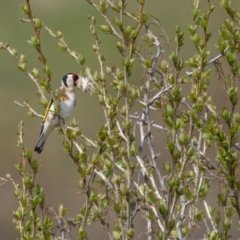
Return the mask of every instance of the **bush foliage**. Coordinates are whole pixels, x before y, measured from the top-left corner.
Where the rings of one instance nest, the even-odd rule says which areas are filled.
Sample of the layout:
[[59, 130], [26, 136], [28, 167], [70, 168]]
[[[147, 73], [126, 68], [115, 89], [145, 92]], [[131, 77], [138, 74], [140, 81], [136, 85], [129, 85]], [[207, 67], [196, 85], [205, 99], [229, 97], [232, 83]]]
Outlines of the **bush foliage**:
[[[225, 10], [226, 16], [219, 30], [219, 36], [215, 46], [220, 53], [216, 56], [212, 56], [208, 44], [212, 36], [209, 25], [215, 6], [208, 0], [206, 10], [200, 10], [199, 1], [194, 1], [192, 12], [193, 23], [188, 26], [188, 33], [184, 33], [178, 25], [175, 29], [175, 42], [171, 44], [164, 29], [158, 19], [145, 11], [145, 0], [137, 0], [138, 7], [134, 14], [128, 11], [128, 1], [100, 0], [86, 0], [97, 12], [98, 16], [89, 16], [91, 33], [94, 40], [93, 49], [99, 64], [99, 70], [90, 69], [82, 55], [71, 50], [60, 31], [56, 32], [34, 14], [30, 0], [26, 0], [22, 8], [25, 17], [21, 21], [32, 26], [33, 35], [28, 42], [35, 51], [42, 65], [42, 69], [29, 70], [25, 56], [20, 54], [6, 43], [0, 43], [0, 49], [5, 50], [17, 60], [19, 70], [25, 73], [36, 85], [41, 103], [46, 107], [48, 95], [57, 102], [59, 97], [51, 87], [52, 73], [42, 46], [41, 34], [44, 30], [54, 39], [60, 48], [75, 59], [81, 67], [81, 89], [91, 91], [98, 107], [104, 112], [105, 121], [93, 140], [81, 131], [77, 121], [72, 121], [68, 127], [61, 120], [58, 131], [64, 135], [64, 149], [73, 161], [79, 174], [79, 189], [85, 197], [85, 203], [79, 207], [80, 211], [70, 218], [64, 217], [68, 209], [60, 205], [58, 211], [52, 208], [46, 208], [44, 190], [36, 181], [36, 176], [40, 170], [38, 160], [33, 160], [32, 151], [25, 149], [23, 136], [24, 124], [20, 121], [18, 134], [22, 160], [15, 166], [23, 181], [17, 182], [9, 173], [0, 180], [12, 182], [18, 206], [13, 213], [14, 222], [21, 240], [40, 239], [89, 239], [87, 226], [95, 223], [102, 227], [106, 235], [105, 239], [136, 239], [140, 236], [146, 239], [229, 239], [237, 236], [238, 224], [233, 221], [240, 218], [240, 204], [239, 200], [240, 183], [238, 154], [240, 147], [238, 138], [240, 129], [240, 115], [238, 101], [238, 82], [240, 78], [240, 63], [239, 59], [240, 45], [240, 12], [232, 8], [229, 0], [221, 0], [220, 5]], [[115, 51], [122, 60], [120, 66], [105, 66], [105, 57], [101, 51], [100, 31], [106, 33], [115, 43]], [[221, 107], [215, 102], [209, 90], [215, 77], [216, 72], [221, 80], [221, 87], [226, 97], [226, 107]], [[195, 48], [189, 59], [183, 59], [180, 53], [185, 41], [185, 35], [189, 36]], [[16, 102], [20, 107], [26, 108], [30, 116], [43, 117], [26, 102], [22, 103]], [[136, 69], [141, 70], [141, 79], [134, 83], [132, 72]], [[170, 53], [169, 58], [164, 58], [162, 52], [167, 49]], [[163, 145], [159, 143], [159, 138], [164, 135], [165, 140]], [[97, 22], [99, 16], [106, 22], [102, 25]], [[85, 139], [85, 144], [80, 145], [77, 139]], [[77, 237], [72, 232], [72, 228], [77, 229]], [[144, 228], [138, 229], [140, 221]]]

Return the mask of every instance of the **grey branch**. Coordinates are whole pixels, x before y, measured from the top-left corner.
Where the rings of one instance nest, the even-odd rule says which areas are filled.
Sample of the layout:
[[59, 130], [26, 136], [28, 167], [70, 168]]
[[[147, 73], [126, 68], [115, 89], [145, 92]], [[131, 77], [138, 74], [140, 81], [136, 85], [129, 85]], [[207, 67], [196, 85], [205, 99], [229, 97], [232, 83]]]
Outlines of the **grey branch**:
[[158, 92], [157, 94], [150, 99], [148, 100], [147, 104], [148, 106], [154, 103], [157, 99], [161, 97], [161, 95], [162, 95], [167, 92], [173, 88], [173, 85], [171, 85], [167, 87]]

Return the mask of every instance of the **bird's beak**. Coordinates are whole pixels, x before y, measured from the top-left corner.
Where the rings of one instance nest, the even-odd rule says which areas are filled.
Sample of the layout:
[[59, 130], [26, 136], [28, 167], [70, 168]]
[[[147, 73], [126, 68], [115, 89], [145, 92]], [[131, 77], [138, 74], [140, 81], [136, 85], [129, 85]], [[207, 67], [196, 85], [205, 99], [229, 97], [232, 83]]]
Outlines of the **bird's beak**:
[[78, 88], [79, 82], [79, 80], [75, 81], [74, 82], [74, 86]]

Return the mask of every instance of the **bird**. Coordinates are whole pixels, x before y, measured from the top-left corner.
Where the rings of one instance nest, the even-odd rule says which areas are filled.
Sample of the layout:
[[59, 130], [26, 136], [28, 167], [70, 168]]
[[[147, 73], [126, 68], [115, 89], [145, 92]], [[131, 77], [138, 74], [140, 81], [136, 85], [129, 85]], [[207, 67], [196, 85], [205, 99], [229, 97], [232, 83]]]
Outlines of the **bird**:
[[[78, 81], [79, 77], [80, 76], [74, 73], [66, 73], [62, 78], [61, 82], [61, 86], [58, 90], [59, 98], [59, 106], [60, 108], [59, 115], [64, 121], [70, 116], [73, 111], [76, 104], [76, 88]], [[39, 154], [42, 152], [42, 151], [47, 138], [53, 129], [55, 129], [59, 124], [59, 119], [55, 112], [55, 108], [56, 106], [52, 98], [46, 109], [42, 122], [41, 129], [38, 142], [33, 150]]]

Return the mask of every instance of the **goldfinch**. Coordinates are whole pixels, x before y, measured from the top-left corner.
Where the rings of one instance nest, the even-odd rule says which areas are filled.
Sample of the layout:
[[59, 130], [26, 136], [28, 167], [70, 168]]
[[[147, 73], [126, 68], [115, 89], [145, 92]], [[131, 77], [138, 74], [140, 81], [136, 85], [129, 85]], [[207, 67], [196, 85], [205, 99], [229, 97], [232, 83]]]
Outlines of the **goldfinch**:
[[[60, 102], [59, 103], [60, 110], [59, 112], [59, 116], [65, 121], [71, 114], [76, 104], [76, 91], [75, 86], [76, 88], [79, 77], [77, 74], [71, 73], [67, 73], [69, 74], [64, 75], [61, 81], [62, 86], [58, 90]], [[39, 140], [34, 150], [35, 151], [40, 154], [42, 151], [46, 140], [51, 131], [59, 125], [59, 120], [57, 115], [55, 114], [54, 109], [54, 103], [52, 99], [49, 103], [43, 118], [42, 125], [40, 133]]]

